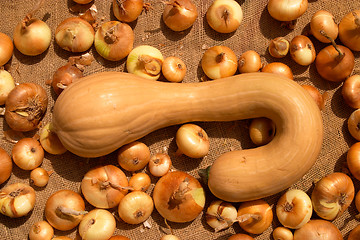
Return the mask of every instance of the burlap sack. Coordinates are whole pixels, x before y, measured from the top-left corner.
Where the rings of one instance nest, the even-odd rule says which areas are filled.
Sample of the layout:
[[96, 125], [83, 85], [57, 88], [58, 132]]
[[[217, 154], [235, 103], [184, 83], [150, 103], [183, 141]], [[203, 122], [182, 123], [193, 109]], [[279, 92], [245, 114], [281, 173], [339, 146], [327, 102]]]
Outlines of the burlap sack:
[[[323, 146], [321, 153], [312, 169], [299, 181], [291, 187], [298, 188], [311, 193], [313, 181], [335, 171], [342, 171], [346, 158], [346, 152], [355, 141], [348, 132], [346, 124], [347, 119], [353, 110], [344, 103], [341, 93], [341, 84], [329, 82], [319, 77], [314, 66], [304, 67], [296, 64], [289, 56], [280, 60], [272, 58], [267, 51], [269, 40], [282, 35], [290, 40], [295, 36], [308, 31], [311, 15], [321, 9], [330, 11], [338, 23], [344, 15], [352, 10], [360, 9], [360, 2], [351, 0], [310, 0], [308, 9], [304, 15], [300, 17], [294, 30], [288, 30], [270, 16], [266, 8], [267, 0], [251, 1], [237, 1], [243, 8], [244, 18], [238, 30], [231, 34], [219, 34], [212, 30], [206, 22], [205, 14], [212, 1], [195, 0], [200, 15], [191, 29], [180, 33], [169, 31], [160, 18], [165, 5], [162, 1], [148, 0], [152, 7], [147, 13], [143, 12], [137, 21], [130, 24], [135, 34], [135, 46], [146, 44], [159, 48], [164, 56], [179, 56], [189, 68], [184, 82], [199, 82], [203, 74], [199, 63], [206, 48], [216, 45], [224, 45], [230, 47], [239, 57], [245, 50], [254, 50], [259, 53], [264, 64], [276, 61], [284, 62], [291, 67], [296, 81], [300, 84], [311, 84], [318, 88], [321, 93], [327, 92], [329, 97], [322, 112], [325, 132]], [[68, 189], [79, 191], [80, 182], [84, 174], [91, 168], [99, 164], [117, 164], [114, 154], [98, 159], [83, 159], [67, 152], [59, 157], [46, 154], [42, 167], [54, 171], [47, 186], [43, 188], [35, 188], [37, 200], [34, 210], [25, 217], [13, 219], [0, 215], [0, 238], [8, 240], [17, 239], [27, 239], [30, 226], [37, 221], [44, 219], [44, 206], [48, 197], [57, 190]], [[198, 169], [208, 167], [220, 154], [231, 150], [254, 147], [248, 136], [248, 120], [227, 123], [197, 123], [207, 131], [210, 138], [211, 149], [209, 155], [201, 160], [175, 156], [176, 146], [174, 138], [178, 126], [169, 127], [150, 134], [141, 140], [148, 145], [153, 153], [166, 147], [173, 161], [173, 169], [183, 170], [198, 178]], [[23, 56], [18, 50], [14, 51], [11, 73], [18, 83], [33, 82], [41, 84], [47, 91], [50, 101], [44, 124], [51, 119], [51, 109], [56, 98], [52, 90], [45, 83], [60, 66], [64, 65], [72, 54], [61, 49], [53, 39], [50, 48], [44, 53], [36, 57]], [[216, 233], [208, 226], [203, 213], [191, 223], [182, 224], [170, 223], [176, 235], [181, 239], [213, 239], [224, 240], [234, 233], [246, 233], [236, 224], [225, 230]], [[132, 239], [157, 239], [169, 232], [160, 215], [154, 210], [149, 220], [151, 228], [146, 228], [141, 224], [132, 226], [119, 221], [115, 233], [124, 235]], [[12, 37], [14, 27], [34, 5], [36, 1], [16, 0], [18, 1], [2, 0], [0, 7], [2, 18], [0, 30]], [[44, 19], [53, 31], [62, 20], [73, 15], [68, 8], [73, 5], [72, 0], [53, 0], [46, 3], [35, 16]], [[85, 75], [103, 71], [124, 71], [125, 61], [111, 62], [102, 59], [93, 47], [89, 52], [97, 59], [85, 71]], [[353, 203], [344, 214], [333, 222], [339, 228], [346, 239], [350, 230], [359, 224], [355, 217], [357, 211]], [[115, 20], [112, 10], [112, 0], [94, 0], [98, 11], [98, 18], [104, 21]], [[10, 184], [18, 182], [29, 183], [29, 172], [14, 166], [13, 172], [9, 180], [0, 186], [2, 188]], [[271, 239], [272, 230], [279, 225], [275, 212], [272, 226], [261, 235], [251, 235], [258, 240]], [[73, 238], [79, 238], [76, 228], [68, 232], [55, 231], [55, 235], [65, 235]], [[2, 137], [1, 145], [10, 155], [13, 144]], [[265, 199], [273, 208], [282, 193], [280, 193]], [[311, 37], [318, 53], [326, 44], [319, 43], [315, 38]], [[354, 53], [356, 58], [354, 74], [359, 71], [359, 53]], [[0, 126], [3, 131], [9, 129], [4, 120], [0, 120]], [[150, 195], [157, 178], [152, 178], [152, 186], [148, 192]], [[357, 192], [360, 183], [353, 178]], [[209, 193], [206, 208], [213, 198]], [[87, 204], [89, 211], [91, 206]]]

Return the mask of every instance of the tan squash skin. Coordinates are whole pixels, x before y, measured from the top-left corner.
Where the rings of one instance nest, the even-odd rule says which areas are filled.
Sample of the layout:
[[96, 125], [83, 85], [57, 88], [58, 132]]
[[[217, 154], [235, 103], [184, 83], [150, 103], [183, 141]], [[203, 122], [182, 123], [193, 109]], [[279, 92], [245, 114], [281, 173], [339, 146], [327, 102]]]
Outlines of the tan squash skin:
[[230, 121], [261, 117], [270, 118], [276, 125], [276, 136], [269, 144], [256, 148], [229, 152], [222, 155], [215, 161], [210, 171], [208, 185], [213, 194], [223, 200], [235, 202], [258, 199], [282, 191], [297, 181], [312, 167], [321, 149], [323, 138], [323, 129], [321, 113], [311, 96], [297, 83], [279, 75], [268, 73], [256, 73], [242, 74], [212, 81], [197, 83], [171, 83], [147, 80], [125, 73], [105, 72], [87, 76], [69, 86], [59, 97], [55, 103], [52, 122], [56, 133], [63, 144], [68, 150], [82, 157], [96, 157], [108, 154], [125, 144], [140, 138], [155, 130], [171, 125], [194, 121]]

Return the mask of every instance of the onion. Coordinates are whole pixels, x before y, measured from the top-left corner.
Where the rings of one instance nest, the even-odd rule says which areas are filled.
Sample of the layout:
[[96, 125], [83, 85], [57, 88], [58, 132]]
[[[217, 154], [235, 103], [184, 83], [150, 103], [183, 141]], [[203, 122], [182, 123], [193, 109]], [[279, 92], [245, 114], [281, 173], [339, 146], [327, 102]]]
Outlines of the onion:
[[91, 240], [108, 240], [112, 236], [115, 231], [116, 225], [116, 221], [113, 215], [109, 211], [102, 209], [94, 209], [85, 215], [81, 221], [79, 225], [79, 233], [82, 239]]
[[264, 66], [261, 70], [261, 72], [266, 72], [278, 74], [282, 75], [289, 78], [293, 80], [293, 74], [291, 68], [287, 65], [281, 62], [273, 62]]
[[172, 165], [172, 163], [171, 159], [169, 155], [165, 153], [157, 153], [151, 157], [149, 163], [148, 167], [150, 172], [153, 176], [159, 177], [163, 176], [167, 173], [168, 173]]
[[168, 81], [173, 82], [181, 82], [184, 78], [186, 74], [187, 69], [185, 64], [180, 58], [176, 57], [168, 57], [166, 58], [165, 58], [163, 63], [162, 66], [162, 73], [163, 75]]
[[248, 50], [241, 55], [238, 62], [238, 69], [240, 73], [247, 73], [254, 72], [258, 72], [262, 66], [260, 55], [256, 52], [252, 50]]
[[238, 63], [236, 54], [229, 47], [223, 46], [213, 46], [205, 51], [201, 60], [201, 65], [204, 72], [210, 79], [215, 79], [227, 77], [234, 75], [236, 72], [238, 67]]
[[123, 171], [116, 167], [112, 165], [105, 165], [107, 166], [96, 167], [87, 172], [84, 176], [81, 183], [81, 189], [84, 196], [87, 201], [92, 205], [98, 208], [112, 208], [117, 206], [122, 198], [127, 194], [128, 181]]
[[182, 153], [189, 157], [194, 158], [201, 158], [207, 155], [209, 151], [209, 139], [207, 134], [204, 129], [197, 125], [189, 123], [190, 124], [185, 124], [180, 127], [177, 131], [176, 136], [176, 143], [178, 147], [178, 154]]
[[276, 214], [278, 219], [283, 226], [288, 228], [295, 229], [301, 228], [305, 224], [309, 221], [312, 215], [313, 208], [312, 203], [310, 198], [304, 191], [297, 189], [291, 189], [281, 196], [277, 203], [276, 208]]
[[104, 58], [111, 61], [118, 61], [125, 58], [130, 53], [133, 48], [134, 38], [134, 34], [132, 28], [128, 24], [117, 21], [109, 21], [104, 23], [100, 26], [96, 32], [94, 44], [97, 52]]
[[64, 236], [60, 236], [52, 238], [52, 240], [73, 240], [71, 238]]
[[42, 168], [35, 168], [35, 169], [31, 171], [30, 175], [30, 179], [31, 183], [38, 187], [43, 187], [47, 185], [49, 180], [49, 177], [52, 172], [49, 172]]
[[321, 94], [317, 88], [311, 85], [302, 85], [303, 88], [308, 91], [308, 92], [314, 100], [315, 102], [318, 106], [320, 110], [323, 110], [325, 107], [326, 94]]
[[237, 216], [237, 211], [236, 209], [231, 203], [225, 202], [221, 200], [216, 200], [212, 201], [207, 209], [205, 217], [206, 217], [206, 221], [208, 225], [209, 225], [217, 232], [221, 230], [225, 229], [233, 225], [233, 224], [236, 220]]
[[257, 199], [259, 200], [254, 200], [241, 203], [238, 209], [237, 219], [241, 228], [245, 231], [249, 233], [255, 234], [259, 234], [263, 232], [270, 227], [273, 219], [273, 213], [271, 208], [267, 202], [261, 199]]
[[360, 109], [357, 109], [353, 111], [349, 117], [347, 122], [348, 130], [352, 137], [353, 137], [357, 140], [360, 141]]
[[66, 64], [56, 70], [51, 81], [51, 85], [55, 93], [58, 95], [74, 81], [79, 78], [83, 77], [83, 73], [80, 69], [75, 66], [71, 64]]
[[65, 153], [67, 150], [63, 145], [59, 139], [57, 135], [53, 130], [52, 132], [52, 125], [51, 123], [47, 123], [42, 129], [40, 133], [40, 141], [41, 145], [45, 151], [51, 154], [55, 155], [59, 155]]
[[281, 58], [285, 57], [288, 53], [289, 52], [290, 44], [288, 40], [283, 37], [278, 37], [271, 40], [268, 48], [270, 55], [276, 58]]
[[79, 224], [83, 217], [87, 213], [85, 210], [85, 203], [81, 196], [77, 193], [71, 190], [59, 190], [51, 195], [47, 200], [45, 206], [45, 216], [47, 220], [54, 228], [59, 230], [64, 231], [70, 230], [74, 228]]
[[129, 238], [124, 236], [118, 235], [114, 236], [113, 236], [108, 239], [110, 240], [131, 240]]
[[315, 48], [311, 40], [307, 37], [303, 35], [298, 35], [293, 38], [290, 43], [290, 54], [293, 60], [300, 65], [305, 66], [307, 66], [314, 62], [316, 55]]
[[1, 165], [0, 172], [0, 184], [4, 183], [11, 175], [13, 166], [11, 158], [7, 152], [2, 148], [0, 146], [0, 167]]
[[293, 240], [294, 238], [292, 231], [287, 228], [283, 227], [276, 227], [273, 231], [272, 235], [274, 239], [275, 240]]
[[153, 198], [155, 207], [162, 217], [170, 221], [182, 223], [194, 220], [203, 210], [205, 203], [205, 192], [198, 180], [186, 173], [181, 171], [174, 171], [166, 174], [158, 180], [153, 191]]
[[350, 12], [343, 17], [339, 24], [339, 37], [342, 43], [349, 48], [354, 51], [360, 51], [360, 30], [359, 32], [360, 24], [360, 8], [359, 10], [355, 10], [351, 12]]
[[152, 212], [154, 207], [154, 203], [152, 198], [146, 193], [142, 191], [134, 191], [127, 194], [120, 202], [118, 208], [118, 213], [121, 219], [125, 222], [131, 224], [138, 224], [143, 222], [147, 220], [150, 216]]
[[40, 166], [43, 161], [44, 157], [44, 151], [40, 143], [36, 139], [30, 138], [24, 138], [20, 140], [14, 145], [14, 146], [12, 150], [12, 158], [15, 164], [20, 168], [24, 170], [32, 170]]
[[198, 15], [197, 9], [195, 4], [190, 0], [171, 0], [167, 2], [165, 2], [166, 5], [163, 13], [162, 18], [166, 26], [168, 26], [171, 30], [176, 31], [182, 31], [187, 29], [191, 27], [195, 21]]
[[326, 43], [330, 43], [331, 41], [327, 38], [323, 36], [320, 32], [323, 31], [332, 39], [336, 39], [338, 35], [338, 27], [337, 23], [336, 23], [333, 15], [329, 12], [325, 10], [318, 10], [318, 11], [314, 13], [311, 19], [310, 24], [311, 32], [314, 37], [321, 42]]
[[142, 169], [149, 163], [150, 157], [151, 156], [149, 147], [145, 144], [141, 142], [137, 141], [134, 141], [123, 146], [118, 150], [117, 155], [117, 160], [120, 166], [124, 169], [128, 171], [137, 171]]
[[349, 236], [348, 236], [347, 240], [355, 240], [360, 239], [360, 225], [356, 226], [358, 227], [353, 228], [350, 232]]
[[24, 132], [33, 130], [37, 128], [40, 122], [45, 114], [47, 108], [48, 100], [46, 92], [43, 87], [35, 83], [23, 83], [16, 86], [9, 94], [6, 100], [5, 105], [5, 119], [10, 128], [14, 130]]
[[[354, 199], [356, 209], [358, 212], [360, 212], [360, 191], [358, 191], [355, 196], [355, 201]], [[360, 218], [360, 213], [359, 213], [358, 213], [355, 217], [359, 220]]]
[[143, 0], [113, 0], [113, 11], [114, 15], [119, 21], [124, 22], [132, 22], [136, 20], [142, 12], [144, 4]]
[[275, 129], [275, 125], [272, 120], [271, 120], [267, 118], [256, 118], [251, 121], [251, 123], [249, 127], [249, 132], [250, 138], [254, 144], [258, 145], [258, 146], [267, 144], [268, 143], [272, 140], [275, 135], [276, 130]]
[[144, 191], [144, 192], [148, 190], [151, 184], [151, 179], [149, 175], [145, 173], [137, 173], [133, 175], [132, 175], [130, 179], [129, 180], [129, 188], [130, 186], [131, 190], [140, 191]]
[[92, 1], [94, 0], [72, 0], [75, 2], [81, 4], [87, 4], [91, 2]]
[[29, 234], [29, 240], [49, 240], [53, 239], [54, 234], [54, 230], [50, 224], [48, 222], [44, 221], [41, 221], [34, 223], [31, 227]]
[[0, 32], [0, 66], [2, 66], [6, 64], [11, 58], [13, 53], [13, 50], [14, 46], [12, 40], [9, 36], [4, 33]]
[[226, 239], [229, 240], [255, 240], [254, 238], [246, 234], [239, 233], [234, 235], [233, 235]]
[[336, 44], [333, 39], [327, 36], [325, 32], [320, 32], [331, 41], [332, 45], [326, 47], [321, 50], [318, 54], [315, 61], [315, 65], [317, 70], [321, 77], [329, 81], [338, 82], [343, 81], [350, 76], [353, 70], [355, 63], [354, 56], [350, 49], [346, 47]]
[[346, 104], [355, 109], [360, 108], [360, 96], [359, 92], [360, 84], [360, 75], [354, 75], [352, 76], [351, 76], [344, 81], [342, 88], [342, 93], [341, 91], [344, 101], [345, 99]]
[[162, 53], [156, 48], [148, 45], [140, 45], [132, 50], [129, 54], [127, 58], [126, 67], [128, 72], [151, 80], [156, 80], [160, 77], [162, 65], [164, 60]]
[[320, 217], [327, 220], [333, 220], [343, 214], [343, 213], [350, 205], [354, 198], [354, 191], [355, 193], [354, 185], [350, 177], [343, 173], [338, 172], [334, 172], [324, 177], [316, 183], [311, 195], [311, 198], [313, 205], [314, 210], [317, 214]]
[[349, 149], [347, 153], [347, 165], [349, 170], [355, 179], [360, 180], [360, 142], [356, 142], [358, 143], [354, 143]]
[[161, 237], [160, 240], [179, 240], [181, 239], [174, 235], [165, 235]]
[[[5, 103], [9, 93], [14, 89], [15, 85], [14, 79], [8, 71], [1, 69], [0, 70], [0, 105], [4, 105]], [[1, 52], [1, 48], [0, 50]]]
[[294, 240], [305, 240], [303, 239], [310, 240], [343, 240], [342, 234], [341, 233], [337, 227], [332, 223], [328, 221], [320, 219], [313, 219], [315, 220], [311, 220], [301, 228], [294, 231]]
[[30, 13], [28, 13], [22, 21], [16, 25], [13, 34], [14, 45], [22, 54], [31, 56], [35, 56], [45, 52], [48, 48], [51, 42], [51, 31], [48, 25], [43, 21], [32, 17], [40, 8], [45, 1], [43, 0], [39, 0], [35, 6]]
[[215, 0], [208, 9], [206, 13], [206, 19], [211, 28], [220, 33], [230, 33], [235, 31], [240, 25], [243, 19], [243, 12], [241, 7], [238, 2], [231, 0]]
[[267, 8], [270, 15], [275, 19], [279, 21], [290, 21], [295, 20], [305, 13], [308, 7], [308, 0], [295, 0], [291, 1], [285, 0], [269, 0], [268, 3]]
[[14, 183], [3, 188], [0, 192], [0, 213], [7, 216], [12, 218], [16, 218], [21, 217], [26, 215], [34, 209], [35, 203], [36, 198], [34, 189], [30, 186], [26, 184], [22, 183]]
[[93, 27], [85, 20], [79, 17], [70, 17], [61, 22], [57, 27], [55, 31], [55, 38], [56, 42], [59, 46], [65, 50], [72, 52], [83, 52], [89, 49], [92, 45], [94, 41], [94, 37], [95, 33]]

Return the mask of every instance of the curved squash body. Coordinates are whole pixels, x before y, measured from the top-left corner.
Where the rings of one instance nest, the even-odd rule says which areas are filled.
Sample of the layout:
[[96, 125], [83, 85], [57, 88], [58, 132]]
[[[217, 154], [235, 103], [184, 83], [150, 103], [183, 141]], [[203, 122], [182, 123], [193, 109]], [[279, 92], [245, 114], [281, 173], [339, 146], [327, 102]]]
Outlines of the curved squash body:
[[173, 83], [150, 81], [127, 73], [105, 72], [87, 76], [69, 86], [58, 98], [54, 107], [52, 124], [60, 140], [67, 149], [77, 155], [84, 157], [96, 157], [108, 154], [125, 144], [140, 138], [155, 130], [171, 125], [194, 121], [230, 121], [260, 117], [270, 118], [276, 124], [276, 137], [268, 144], [257, 148], [228, 152], [218, 158], [211, 167], [208, 185], [215, 196], [226, 201], [236, 202], [257, 199], [274, 194], [290, 186], [302, 177], [313, 165], [321, 149], [323, 137], [323, 128], [320, 110], [306, 90], [292, 80], [271, 73], [258, 73], [242, 74], [212, 81], [197, 83]]

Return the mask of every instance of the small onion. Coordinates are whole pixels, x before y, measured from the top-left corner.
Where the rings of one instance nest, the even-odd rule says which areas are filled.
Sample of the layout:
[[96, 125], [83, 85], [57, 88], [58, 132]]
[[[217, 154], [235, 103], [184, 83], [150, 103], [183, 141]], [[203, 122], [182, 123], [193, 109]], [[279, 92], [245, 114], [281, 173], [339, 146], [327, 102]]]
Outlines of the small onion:
[[125, 222], [131, 224], [138, 224], [143, 222], [147, 220], [150, 216], [152, 212], [154, 207], [154, 203], [152, 198], [146, 193], [142, 191], [134, 191], [127, 194], [120, 202], [118, 208], [118, 213], [121, 219]]
[[24, 138], [20, 140], [13, 146], [12, 153], [12, 158], [15, 164], [20, 168], [24, 170], [32, 170], [40, 166], [43, 161], [44, 157], [44, 151], [40, 143], [36, 139], [30, 138]]
[[262, 65], [260, 56], [257, 52], [252, 50], [248, 50], [241, 55], [238, 62], [238, 69], [240, 73], [244, 73], [257, 72], [261, 69]]
[[9, 72], [5, 70], [1, 69], [0, 70], [0, 105], [4, 105], [9, 94], [15, 87], [15, 83], [13, 78]]
[[6, 100], [5, 105], [5, 119], [10, 128], [16, 131], [24, 132], [33, 130], [37, 128], [45, 113], [47, 109], [48, 102], [48, 98], [46, 92], [43, 87], [35, 83], [23, 83], [16, 86], [9, 94]]
[[345, 100], [346, 104], [353, 108], [357, 109], [360, 108], [360, 90], [359, 92], [360, 86], [360, 75], [356, 74], [351, 76], [344, 81], [341, 92], [344, 100]]
[[41, 145], [45, 151], [51, 154], [55, 155], [59, 155], [65, 153], [67, 150], [63, 145], [57, 135], [52, 129], [52, 125], [51, 123], [47, 123], [42, 129], [40, 133], [40, 141]]
[[13, 53], [14, 46], [12, 40], [9, 36], [4, 33], [0, 32], [0, 66], [2, 66], [6, 64], [11, 58]]
[[198, 15], [198, 12], [196, 6], [193, 2], [192, 0], [169, 0], [171, 1], [165, 2], [166, 6], [165, 6], [162, 18], [166, 26], [170, 28], [171, 30], [176, 31], [182, 31], [187, 29], [191, 27], [194, 23]]
[[202, 158], [208, 154], [210, 145], [208, 136], [204, 129], [199, 126], [194, 124], [189, 123], [183, 125], [177, 130], [176, 135], [176, 142], [178, 149], [177, 153], [182, 153], [189, 157], [194, 158]]
[[239, 233], [234, 235], [233, 235], [226, 239], [229, 240], [255, 240], [254, 238], [246, 234]]
[[109, 211], [102, 209], [94, 209], [85, 215], [81, 221], [79, 225], [79, 234], [83, 239], [90, 240], [108, 240], [112, 236], [115, 231], [116, 225], [116, 221], [113, 215]]
[[114, 15], [119, 21], [124, 22], [132, 22], [136, 20], [140, 15], [143, 9], [144, 4], [143, 0], [113, 0], [113, 11]]
[[311, 218], [313, 209], [311, 200], [309, 196], [303, 191], [298, 189], [291, 189], [282, 195], [278, 201], [276, 207], [276, 214], [278, 219], [283, 226], [288, 228], [295, 229], [300, 228], [308, 222]]
[[92, 45], [94, 41], [94, 37], [95, 33], [93, 27], [85, 20], [79, 17], [70, 17], [61, 22], [57, 27], [55, 31], [55, 38], [56, 42], [59, 46], [65, 50], [72, 52], [83, 52], [89, 49]]
[[87, 201], [92, 205], [98, 208], [112, 208], [117, 206], [122, 198], [127, 194], [128, 181], [124, 172], [120, 169], [112, 165], [105, 165], [107, 166], [96, 167], [87, 172], [84, 176], [81, 183], [81, 189], [84, 196]]
[[91, 2], [92, 1], [94, 0], [72, 0], [75, 2], [81, 4], [87, 4]]
[[53, 228], [48, 222], [44, 221], [40, 221], [33, 224], [30, 229], [29, 236], [29, 240], [52, 240], [54, 235], [54, 230]]
[[53, 77], [51, 81], [51, 85], [55, 93], [58, 95], [65, 89], [74, 81], [79, 78], [83, 77], [83, 73], [80, 69], [75, 66], [71, 64], [67, 64], [57, 69], [53, 75]]
[[137, 171], [143, 169], [149, 162], [151, 155], [149, 147], [145, 144], [141, 142], [137, 141], [134, 141], [123, 146], [118, 150], [117, 155], [117, 160], [120, 166], [124, 169], [128, 171]]
[[[355, 201], [354, 199], [356, 210], [359, 212], [360, 212], [360, 191], [358, 191], [355, 196]], [[359, 221], [360, 217], [360, 213], [358, 213], [356, 216], [356, 217]]]
[[357, 226], [351, 230], [347, 240], [356, 240], [360, 239], [360, 225]]
[[357, 109], [353, 111], [349, 117], [347, 122], [348, 130], [352, 137], [353, 137], [357, 140], [360, 141], [360, 109]]
[[292, 231], [285, 227], [276, 227], [273, 231], [272, 235], [274, 240], [293, 240], [294, 238]]
[[74, 240], [66, 236], [57, 236], [59, 237], [55, 237], [50, 240]]
[[130, 190], [144, 191], [144, 192], [148, 190], [151, 184], [151, 179], [149, 175], [145, 173], [135, 173], [134, 176], [133, 174], [129, 180], [129, 187], [132, 189]]
[[44, 169], [42, 168], [36, 168], [30, 172], [30, 179], [31, 183], [38, 187], [43, 187], [47, 185], [49, 180], [50, 173]]
[[208, 9], [206, 13], [206, 19], [211, 28], [220, 33], [230, 33], [235, 31], [240, 25], [243, 19], [243, 12], [241, 7], [238, 2], [231, 0], [215, 0]]
[[210, 79], [215, 79], [227, 77], [234, 75], [237, 71], [238, 65], [237, 57], [233, 50], [228, 47], [224, 46], [213, 46], [205, 51], [201, 60], [201, 65], [204, 72]]
[[342, 18], [339, 24], [339, 37], [342, 43], [349, 48], [354, 51], [360, 51], [360, 30], [359, 32], [360, 24], [360, 9], [359, 9], [348, 13]]
[[315, 220], [311, 220], [301, 228], [294, 231], [294, 240], [327, 240], [343, 240], [342, 234], [341, 233], [339, 229], [332, 223], [328, 221], [320, 219], [313, 219]]
[[360, 142], [356, 142], [350, 147], [347, 153], [347, 165], [349, 170], [355, 179], [360, 180]]
[[289, 52], [290, 44], [288, 40], [283, 37], [279, 37], [272, 39], [269, 44], [268, 50], [269, 50], [270, 55], [276, 58], [281, 58], [285, 57], [288, 53]]
[[132, 50], [129, 54], [127, 58], [126, 67], [128, 72], [151, 80], [156, 80], [160, 77], [162, 65], [164, 60], [162, 53], [156, 48], [148, 45], [140, 45]]
[[308, 91], [308, 92], [314, 100], [315, 102], [318, 106], [320, 110], [323, 110], [325, 107], [326, 94], [321, 94], [317, 88], [311, 85], [302, 85], [303, 88]]
[[261, 199], [257, 200], [254, 200], [241, 203], [238, 209], [237, 219], [241, 228], [245, 231], [249, 233], [255, 234], [259, 234], [263, 232], [269, 228], [272, 222], [273, 218], [273, 213], [271, 208], [267, 202]]
[[308, 7], [308, 0], [295, 0], [291, 1], [285, 0], [269, 0], [268, 3], [267, 8], [270, 15], [275, 19], [279, 21], [290, 21], [295, 20], [305, 13]]
[[312, 17], [310, 22], [310, 26], [311, 32], [314, 37], [321, 42], [326, 43], [330, 43], [331, 41], [320, 33], [320, 31], [324, 31], [327, 35], [333, 39], [336, 39], [338, 35], [338, 27], [337, 23], [336, 23], [333, 15], [329, 12], [325, 10], [318, 10], [318, 11], [314, 13]]
[[130, 240], [128, 237], [119, 235], [117, 235], [110, 237], [109, 240]]
[[207, 209], [205, 217], [206, 219], [207, 224], [208, 224], [217, 232], [221, 230], [225, 229], [233, 225], [233, 224], [236, 220], [237, 216], [237, 210], [231, 203], [225, 202], [221, 200], [216, 200], [212, 201]]
[[274, 138], [276, 130], [275, 129], [275, 125], [271, 119], [266, 118], [260, 117], [262, 118], [256, 118], [252, 120], [250, 125], [249, 128], [249, 132], [250, 138], [254, 144], [258, 145], [258, 146], [267, 144], [268, 143]]
[[350, 177], [343, 173], [339, 172], [334, 172], [324, 177], [316, 183], [311, 195], [311, 198], [313, 205], [314, 210], [317, 214], [320, 217], [327, 220], [333, 220], [343, 214], [343, 213], [349, 206], [353, 200], [355, 192], [354, 185]]
[[79, 224], [83, 217], [87, 213], [85, 210], [85, 203], [81, 196], [77, 193], [71, 190], [59, 190], [52, 194], [47, 200], [45, 206], [45, 215], [46, 219], [54, 228], [59, 230], [64, 231], [70, 230], [74, 228]]
[[3, 188], [0, 192], [0, 213], [7, 216], [12, 218], [16, 218], [21, 217], [26, 215], [34, 209], [36, 197], [34, 189], [30, 186], [26, 184], [22, 183], [14, 183]]
[[264, 66], [261, 70], [261, 72], [266, 72], [278, 74], [282, 75], [289, 78], [293, 80], [293, 74], [291, 68], [287, 65], [281, 62], [273, 62]]
[[150, 160], [148, 166], [150, 173], [154, 176], [159, 177], [163, 176], [167, 173], [168, 173], [172, 165], [172, 163], [171, 159], [169, 155], [165, 153], [158, 153], [154, 155], [150, 158]]
[[7, 152], [2, 148], [0, 146], [0, 167], [1, 165], [0, 172], [0, 184], [4, 183], [11, 175], [13, 166], [11, 158]]
[[187, 69], [185, 64], [180, 58], [171, 56], [173, 57], [169, 57], [165, 58], [162, 67], [162, 73], [163, 75], [168, 81], [173, 82], [181, 82], [184, 78], [186, 74]]
[[169, 221], [181, 223], [193, 221], [202, 211], [205, 204], [205, 193], [203, 188], [198, 180], [187, 173], [180, 171], [174, 171], [166, 174], [158, 180], [153, 191], [153, 198], [155, 206], [160, 215]]
[[290, 43], [290, 54], [293, 60], [300, 65], [304, 66], [308, 66], [309, 65], [313, 62], [315, 61], [316, 53], [315, 48], [311, 40], [307, 37], [303, 35], [298, 35], [293, 38]]
[[102, 24], [98, 29], [95, 34], [95, 39], [94, 44], [97, 52], [104, 58], [111, 61], [118, 61], [125, 58], [130, 53], [133, 48], [134, 38], [134, 34], [132, 28], [128, 24], [117, 21], [109, 21]]

